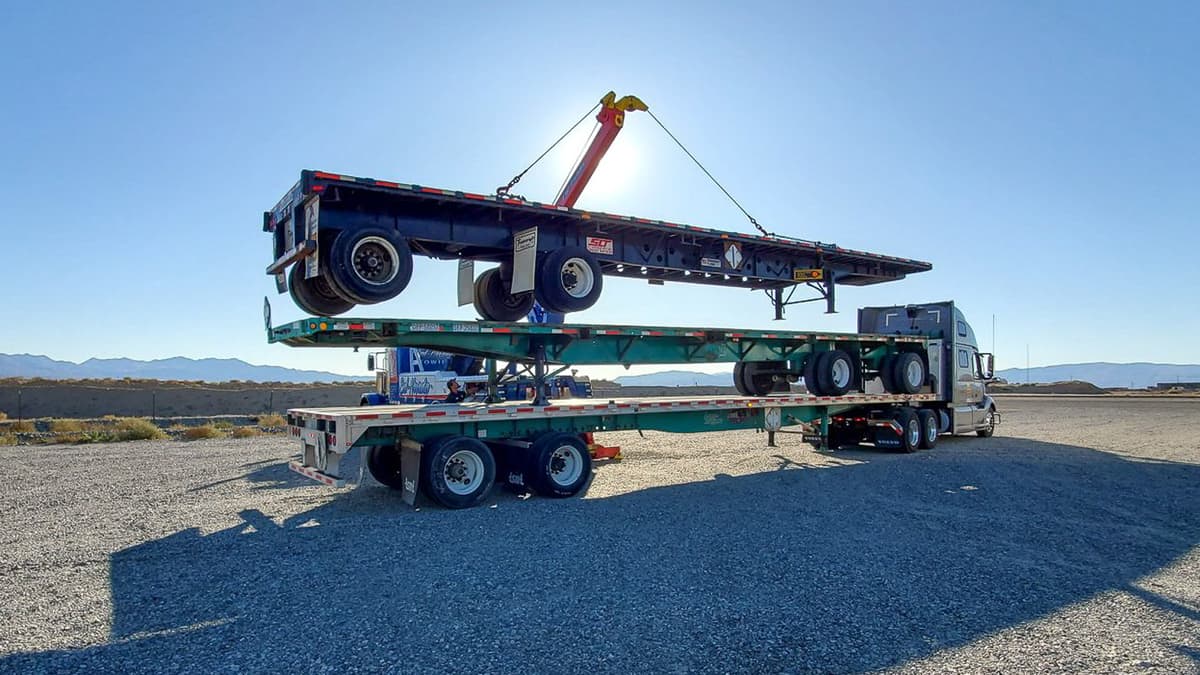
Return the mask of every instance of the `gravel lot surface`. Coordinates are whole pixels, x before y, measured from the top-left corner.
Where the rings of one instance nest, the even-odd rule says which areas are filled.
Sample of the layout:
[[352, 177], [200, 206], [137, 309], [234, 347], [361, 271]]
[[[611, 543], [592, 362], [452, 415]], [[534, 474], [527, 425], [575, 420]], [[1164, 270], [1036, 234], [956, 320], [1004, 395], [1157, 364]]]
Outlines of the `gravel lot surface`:
[[398, 495], [369, 480], [362, 487], [332, 490], [293, 475], [284, 467], [295, 446], [288, 438], [0, 448], [7, 479], [0, 498], [0, 672], [348, 671], [575, 672], [850, 672], [893, 669], [905, 672], [1199, 672], [1200, 654], [1200, 400], [1004, 398], [1004, 422], [993, 439], [944, 438], [934, 451], [898, 456], [865, 448], [818, 455], [792, 435], [771, 450], [762, 434], [608, 434], [601, 440], [626, 447], [626, 461], [600, 465], [585, 499], [526, 499], [498, 490], [485, 507], [464, 511], [404, 507]]

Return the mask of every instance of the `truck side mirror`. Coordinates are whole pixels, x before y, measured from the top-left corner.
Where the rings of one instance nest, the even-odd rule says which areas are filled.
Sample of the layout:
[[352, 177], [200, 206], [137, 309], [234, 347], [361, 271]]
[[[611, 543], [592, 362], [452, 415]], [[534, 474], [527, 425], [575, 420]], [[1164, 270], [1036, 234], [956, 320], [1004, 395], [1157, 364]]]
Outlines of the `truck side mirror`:
[[978, 369], [981, 379], [990, 380], [994, 379], [994, 358], [992, 353], [976, 353]]
[[367, 370], [373, 372], [375, 371], [375, 354], [367, 354]]

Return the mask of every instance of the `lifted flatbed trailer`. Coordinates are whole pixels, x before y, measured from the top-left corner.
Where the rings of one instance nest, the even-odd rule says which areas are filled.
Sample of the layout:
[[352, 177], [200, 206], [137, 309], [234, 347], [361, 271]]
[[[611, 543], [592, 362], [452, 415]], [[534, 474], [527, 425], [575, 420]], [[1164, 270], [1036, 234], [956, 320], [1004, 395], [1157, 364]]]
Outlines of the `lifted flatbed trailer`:
[[[600, 297], [602, 276], [620, 276], [660, 283], [667, 281], [763, 290], [780, 320], [787, 305], [824, 299], [830, 312], [834, 310], [836, 285], [860, 286], [899, 280], [910, 274], [933, 269], [928, 262], [843, 248], [833, 244], [775, 235], [755, 235], [529, 201], [510, 195], [489, 195], [304, 169], [297, 184], [263, 217], [263, 230], [272, 234], [274, 259], [267, 269], [281, 294], [290, 288], [298, 305], [313, 314], [344, 314], [356, 305], [382, 302], [403, 292], [412, 274], [412, 254], [460, 262], [458, 304], [475, 303], [484, 318], [514, 320], [525, 316], [534, 294], [551, 311], [572, 312], [586, 309]], [[472, 285], [473, 261], [501, 263], [499, 270], [484, 272]], [[817, 293], [816, 297], [792, 300], [801, 285]]]
[[[340, 462], [351, 450], [360, 449], [367, 453], [362, 464], [381, 483], [402, 491], [404, 500], [413, 506], [420, 490], [447, 508], [463, 508], [480, 504], [497, 481], [531, 489], [545, 496], [571, 497], [585, 486], [591, 474], [591, 458], [582, 435], [602, 431], [645, 430], [685, 433], [751, 429], [768, 431], [768, 445], [775, 446], [775, 434], [787, 426], [806, 425], [805, 440], [817, 447], [827, 447], [831, 418], [840, 413], [874, 407], [879, 410], [937, 402], [937, 396], [930, 393], [910, 395], [860, 394], [837, 397], [802, 395], [774, 395], [766, 397], [658, 397], [646, 399], [583, 400], [539, 407], [528, 403], [417, 405], [296, 409], [288, 411], [289, 433], [303, 443], [302, 459], [288, 465], [297, 473], [338, 488], [346, 483], [340, 472]], [[862, 418], [863, 427], [880, 430], [876, 441], [911, 452], [924, 445], [921, 430], [906, 434], [904, 420], [878, 415]]]

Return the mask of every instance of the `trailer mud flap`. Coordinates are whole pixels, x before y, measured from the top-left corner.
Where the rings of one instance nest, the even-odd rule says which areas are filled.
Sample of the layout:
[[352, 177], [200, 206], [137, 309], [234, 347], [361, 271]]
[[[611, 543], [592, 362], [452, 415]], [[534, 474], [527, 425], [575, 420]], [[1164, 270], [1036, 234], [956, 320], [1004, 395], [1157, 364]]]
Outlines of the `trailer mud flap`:
[[469, 259], [460, 259], [458, 264], [457, 285], [457, 302], [458, 306], [465, 306], [473, 303], [475, 299], [474, 286], [474, 261]]
[[537, 228], [535, 227], [513, 233], [513, 274], [510, 290], [513, 295], [534, 290], [535, 286], [537, 245], [538, 235]]
[[314, 196], [304, 203], [305, 235], [306, 242], [312, 242], [312, 249], [305, 259], [305, 279], [311, 279], [319, 275], [319, 242], [318, 238], [319, 206], [320, 200], [319, 196]]
[[405, 503], [411, 506], [415, 506], [419, 485], [420, 467], [421, 445], [414, 443], [402, 443], [400, 447], [401, 456], [402, 498]]

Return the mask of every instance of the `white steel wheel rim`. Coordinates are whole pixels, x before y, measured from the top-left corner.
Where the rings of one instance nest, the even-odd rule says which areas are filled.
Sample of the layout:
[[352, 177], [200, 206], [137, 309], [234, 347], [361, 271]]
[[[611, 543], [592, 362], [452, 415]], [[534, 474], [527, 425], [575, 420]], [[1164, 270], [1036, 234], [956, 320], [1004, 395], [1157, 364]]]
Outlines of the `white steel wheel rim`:
[[484, 472], [483, 462], [477, 453], [467, 450], [461, 450], [452, 454], [447, 460], [443, 470], [443, 476], [448, 489], [456, 495], [468, 495], [476, 491]]
[[936, 420], [930, 420], [931, 423], [927, 425], [926, 434], [926, 439], [927, 443], [932, 443], [936, 439], [938, 432]]
[[573, 298], [583, 298], [590, 294], [595, 285], [595, 276], [590, 265], [583, 259], [576, 256], [565, 261], [562, 266], [560, 272], [561, 283], [564, 291]]
[[831, 378], [837, 388], [849, 386], [851, 374], [849, 363], [844, 359], [839, 358], [835, 359], [831, 367]]
[[920, 426], [919, 421], [913, 421], [909, 423], [907, 432], [909, 439], [909, 444], [914, 447], [918, 445], [920, 441]]
[[922, 385], [923, 373], [923, 368], [920, 362], [916, 360], [913, 360], [908, 363], [905, 369], [905, 378], [913, 387]]
[[361, 239], [354, 246], [351, 253], [351, 261], [355, 275], [366, 284], [378, 286], [385, 285], [395, 279], [399, 269], [399, 254], [394, 245], [382, 237], [376, 236], [369, 236]]
[[557, 484], [561, 486], [570, 486], [581, 476], [583, 468], [583, 459], [578, 449], [570, 445], [564, 445], [555, 449], [551, 456], [549, 467], [549, 477]]

